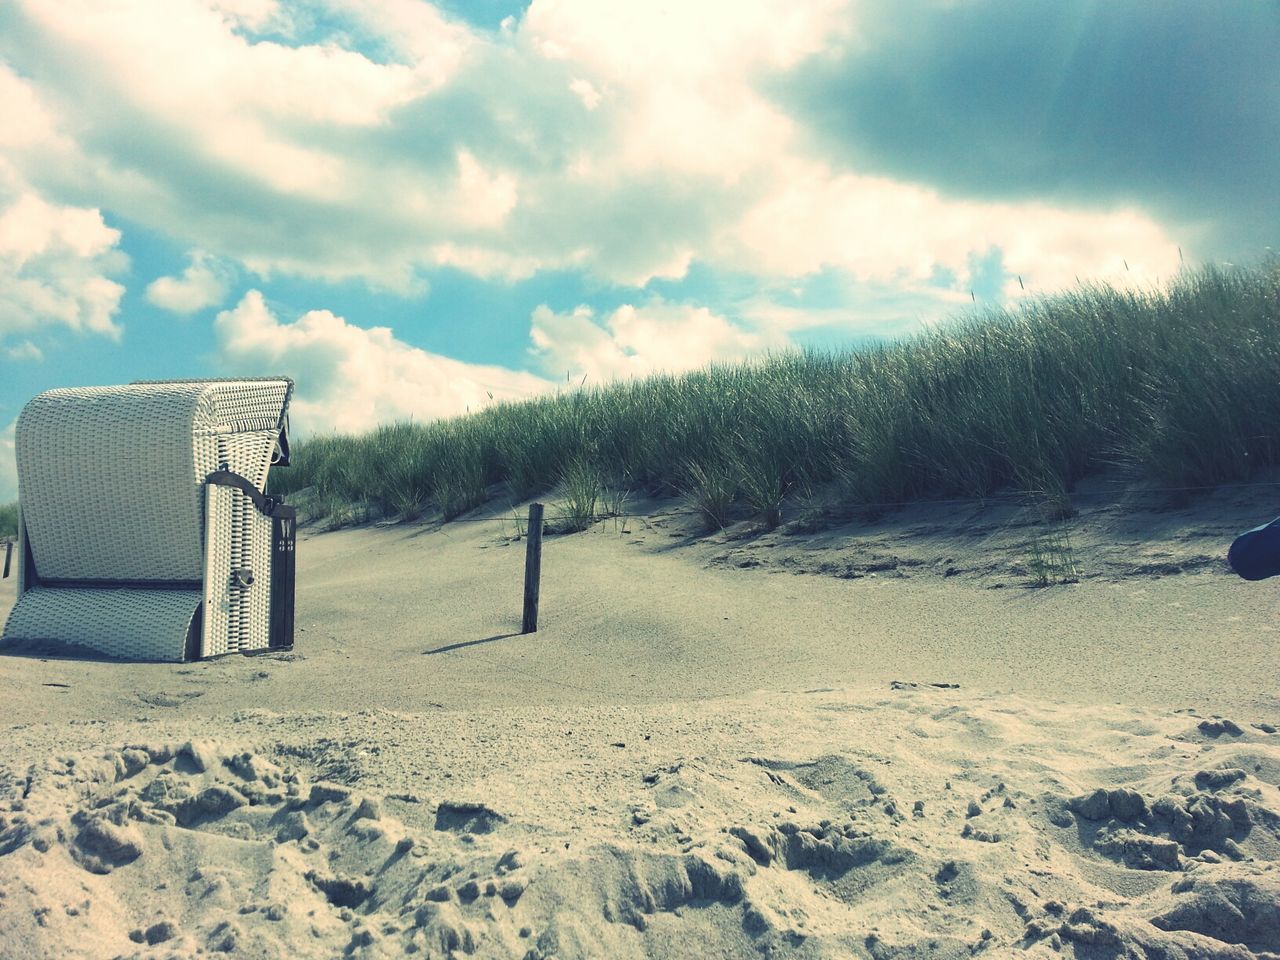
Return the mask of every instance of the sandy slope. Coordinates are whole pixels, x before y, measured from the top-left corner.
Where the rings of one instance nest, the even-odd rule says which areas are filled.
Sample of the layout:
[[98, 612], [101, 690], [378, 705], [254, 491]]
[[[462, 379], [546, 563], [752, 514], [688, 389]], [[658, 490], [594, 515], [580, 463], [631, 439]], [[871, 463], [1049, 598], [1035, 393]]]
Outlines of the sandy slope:
[[[1280, 951], [1280, 708], [1276, 684], [1276, 586], [1235, 581], [1220, 563], [1230, 534], [1269, 516], [1258, 493], [1224, 492], [1184, 510], [1147, 510], [1084, 491], [1072, 535], [1083, 582], [1040, 590], [1027, 588], [1028, 516], [1013, 507], [919, 509], [821, 532], [735, 530], [700, 540], [678, 519], [547, 539], [540, 634], [517, 637], [523, 545], [495, 525], [367, 529], [309, 536], [300, 548], [299, 646], [290, 654], [181, 665], [133, 665], [21, 656], [0, 657], [0, 956], [403, 956], [951, 956], [972, 955], [1242, 957]], [[0, 585], [0, 612], [13, 599], [10, 580]]]

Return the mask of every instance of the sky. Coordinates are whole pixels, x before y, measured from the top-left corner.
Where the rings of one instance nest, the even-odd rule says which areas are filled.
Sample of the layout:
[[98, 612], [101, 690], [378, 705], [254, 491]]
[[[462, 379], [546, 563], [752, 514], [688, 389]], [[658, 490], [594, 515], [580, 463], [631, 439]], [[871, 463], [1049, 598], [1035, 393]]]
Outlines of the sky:
[[1257, 262], [1280, 238], [1280, 0], [532, 0], [5, 0], [0, 5], [0, 504], [16, 498], [13, 433], [22, 404], [43, 389], [160, 378], [287, 374], [298, 382], [291, 418], [296, 436], [451, 416], [506, 399], [804, 347], [840, 347], [910, 334], [966, 312], [1095, 281], [1147, 288], [1201, 262]]

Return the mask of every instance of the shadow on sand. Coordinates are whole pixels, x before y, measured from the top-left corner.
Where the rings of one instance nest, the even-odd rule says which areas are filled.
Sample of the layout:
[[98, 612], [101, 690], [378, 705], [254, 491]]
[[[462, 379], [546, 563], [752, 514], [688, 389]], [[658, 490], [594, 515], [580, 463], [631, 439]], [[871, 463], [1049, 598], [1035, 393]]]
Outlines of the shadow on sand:
[[473, 646], [489, 643], [524, 635], [518, 631], [493, 636], [481, 639], [455, 643], [424, 651], [424, 655], [431, 655], [445, 653]]

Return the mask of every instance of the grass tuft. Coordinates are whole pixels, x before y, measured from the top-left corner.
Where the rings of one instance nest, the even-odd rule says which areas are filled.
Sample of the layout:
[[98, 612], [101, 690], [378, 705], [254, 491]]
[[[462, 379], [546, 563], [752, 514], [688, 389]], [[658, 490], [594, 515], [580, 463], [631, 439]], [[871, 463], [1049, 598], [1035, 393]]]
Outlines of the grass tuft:
[[567, 533], [578, 532], [586, 529], [597, 519], [597, 502], [601, 495], [601, 485], [598, 472], [583, 458], [575, 458], [568, 465], [561, 476], [559, 489], [562, 500], [558, 505], [558, 511], [561, 515], [562, 531]]
[[1080, 573], [1069, 534], [1065, 529], [1051, 529], [1037, 534], [1030, 543], [1026, 563], [1033, 585], [1041, 587], [1078, 582]]
[[685, 468], [686, 479], [684, 489], [686, 501], [701, 517], [708, 529], [720, 529], [727, 526], [738, 489], [734, 476], [733, 462], [711, 457], [705, 462], [689, 461]]

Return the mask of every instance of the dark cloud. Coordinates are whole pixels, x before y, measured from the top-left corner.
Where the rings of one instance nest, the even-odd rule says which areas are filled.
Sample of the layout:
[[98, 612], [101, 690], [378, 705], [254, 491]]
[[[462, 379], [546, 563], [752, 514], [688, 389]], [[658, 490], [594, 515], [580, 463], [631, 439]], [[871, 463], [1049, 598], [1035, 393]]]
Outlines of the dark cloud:
[[1135, 203], [1171, 225], [1199, 257], [1250, 256], [1280, 241], [1280, 7], [1276, 0], [973, 0], [904, 6], [895, 0], [874, 0], [860, 13], [855, 38], [836, 56], [826, 52], [772, 83], [769, 91], [809, 129], [823, 151], [852, 168], [933, 184], [948, 193], [983, 198], [1036, 198], [1101, 207]]

